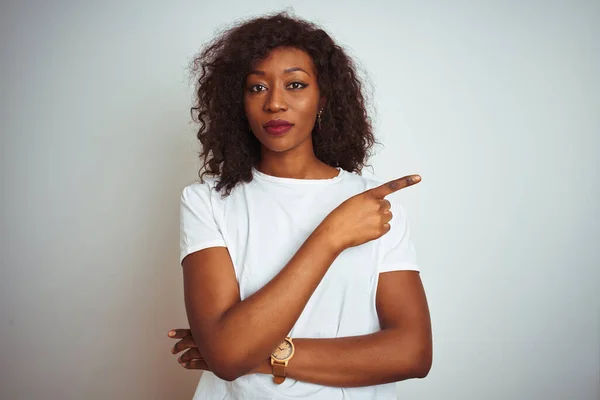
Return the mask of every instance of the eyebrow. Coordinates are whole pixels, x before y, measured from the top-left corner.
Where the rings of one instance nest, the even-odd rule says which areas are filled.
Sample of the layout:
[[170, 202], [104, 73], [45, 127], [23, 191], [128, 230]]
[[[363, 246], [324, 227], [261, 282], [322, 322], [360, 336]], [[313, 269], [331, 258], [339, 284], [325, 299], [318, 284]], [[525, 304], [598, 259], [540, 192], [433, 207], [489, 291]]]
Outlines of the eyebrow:
[[[294, 72], [297, 71], [301, 71], [305, 73], [310, 76], [310, 74], [303, 69], [299, 67], [293, 67], [291, 68], [285, 69], [283, 72], [287, 74], [288, 73]], [[254, 74], [264, 76], [265, 74], [265, 72], [260, 70], [253, 70], [249, 72], [249, 75]]]

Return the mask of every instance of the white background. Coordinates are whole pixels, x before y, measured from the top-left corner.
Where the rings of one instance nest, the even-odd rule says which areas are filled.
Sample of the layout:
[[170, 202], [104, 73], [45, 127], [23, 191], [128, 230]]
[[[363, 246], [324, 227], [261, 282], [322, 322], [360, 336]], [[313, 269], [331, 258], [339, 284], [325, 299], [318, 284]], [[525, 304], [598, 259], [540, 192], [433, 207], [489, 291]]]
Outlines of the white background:
[[[372, 82], [377, 138], [383, 143], [371, 163], [381, 180], [420, 172], [424, 182], [399, 194], [408, 211], [431, 309], [434, 333], [434, 365], [427, 379], [399, 383], [400, 399], [592, 400], [600, 398], [599, 302], [600, 290], [598, 153], [600, 149], [600, 4], [596, 1], [466, 1], [440, 2], [398, 1], [341, 2], [308, 0], [289, 4], [298, 15], [323, 25], [357, 60]], [[178, 252], [178, 214], [181, 189], [197, 177], [195, 128], [188, 117], [192, 90], [185, 70], [192, 57], [219, 27], [241, 18], [284, 9], [286, 4], [268, 0], [257, 4], [240, 0], [211, 2], [139, 2], [21, 1], [3, 2], [0, 11], [2, 234], [0, 289], [0, 399], [190, 399], [199, 374], [181, 369], [168, 351], [173, 342], [165, 336], [169, 328], [186, 326]]]

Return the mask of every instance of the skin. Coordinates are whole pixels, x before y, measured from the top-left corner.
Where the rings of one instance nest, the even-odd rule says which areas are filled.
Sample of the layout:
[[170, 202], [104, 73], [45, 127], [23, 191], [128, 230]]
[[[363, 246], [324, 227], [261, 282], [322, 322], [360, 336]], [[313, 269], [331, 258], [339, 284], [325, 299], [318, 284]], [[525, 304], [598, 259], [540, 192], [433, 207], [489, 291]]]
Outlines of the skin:
[[[320, 161], [314, 154], [311, 132], [315, 124], [318, 110], [325, 106], [325, 99], [321, 97], [317, 82], [317, 76], [312, 59], [306, 52], [292, 48], [277, 48], [272, 51], [267, 58], [255, 64], [247, 78], [244, 96], [244, 107], [252, 132], [261, 144], [261, 159], [257, 169], [269, 175], [281, 177], [304, 179], [321, 179], [334, 177], [339, 173], [336, 169]], [[268, 134], [263, 126], [267, 121], [282, 119], [294, 124], [293, 128], [283, 136], [273, 136]]]
[[[301, 246], [292, 258], [273, 279], [253, 295], [241, 302], [231, 258], [225, 247], [208, 248], [188, 255], [183, 261], [185, 303], [191, 330], [174, 330], [169, 332], [170, 337], [180, 339], [171, 352], [176, 353], [187, 350], [178, 360], [185, 368], [210, 370], [223, 379], [230, 381], [249, 373], [271, 373], [270, 356], [293, 326], [332, 262], [345, 249], [379, 238], [389, 231], [392, 216], [386, 196], [421, 181], [419, 175], [409, 175], [351, 197], [330, 213]], [[367, 386], [427, 376], [431, 366], [432, 354], [431, 326], [427, 303], [419, 273], [415, 271], [395, 271], [381, 274], [376, 296], [376, 306], [382, 330], [373, 334], [353, 337], [326, 339], [294, 338], [295, 354], [287, 368], [287, 376], [302, 381], [331, 386], [346, 387]], [[318, 90], [314, 65], [308, 54], [298, 49], [279, 48], [252, 68], [259, 72], [248, 75], [244, 98], [244, 106], [252, 131], [261, 143], [261, 159], [257, 169], [270, 175], [302, 179], [324, 179], [336, 176], [338, 171], [318, 160], [314, 153], [311, 137], [317, 112], [325, 103]], [[262, 124], [278, 117], [291, 122], [295, 126], [283, 136], [275, 137], [265, 131]], [[245, 332], [261, 332], [261, 335], [249, 335]]]

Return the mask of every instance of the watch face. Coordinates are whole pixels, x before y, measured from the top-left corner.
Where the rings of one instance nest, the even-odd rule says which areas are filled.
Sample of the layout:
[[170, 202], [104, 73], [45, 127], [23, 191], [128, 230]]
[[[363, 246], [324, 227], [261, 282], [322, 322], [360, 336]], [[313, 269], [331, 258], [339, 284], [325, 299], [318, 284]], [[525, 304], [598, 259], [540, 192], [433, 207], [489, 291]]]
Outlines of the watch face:
[[287, 359], [292, 355], [293, 349], [291, 343], [290, 343], [286, 340], [284, 340], [275, 350], [272, 354], [273, 358], [279, 361], [283, 361]]

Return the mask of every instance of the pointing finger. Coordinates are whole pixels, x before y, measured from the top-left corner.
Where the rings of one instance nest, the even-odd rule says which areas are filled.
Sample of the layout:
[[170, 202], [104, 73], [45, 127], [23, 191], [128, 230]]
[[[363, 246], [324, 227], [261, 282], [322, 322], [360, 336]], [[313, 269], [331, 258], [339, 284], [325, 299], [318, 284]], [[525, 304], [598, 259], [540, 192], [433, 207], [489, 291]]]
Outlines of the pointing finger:
[[369, 191], [377, 198], [383, 199], [386, 196], [407, 187], [418, 183], [421, 181], [421, 177], [418, 175], [409, 175], [404, 177], [390, 181], [380, 186], [374, 188]]

